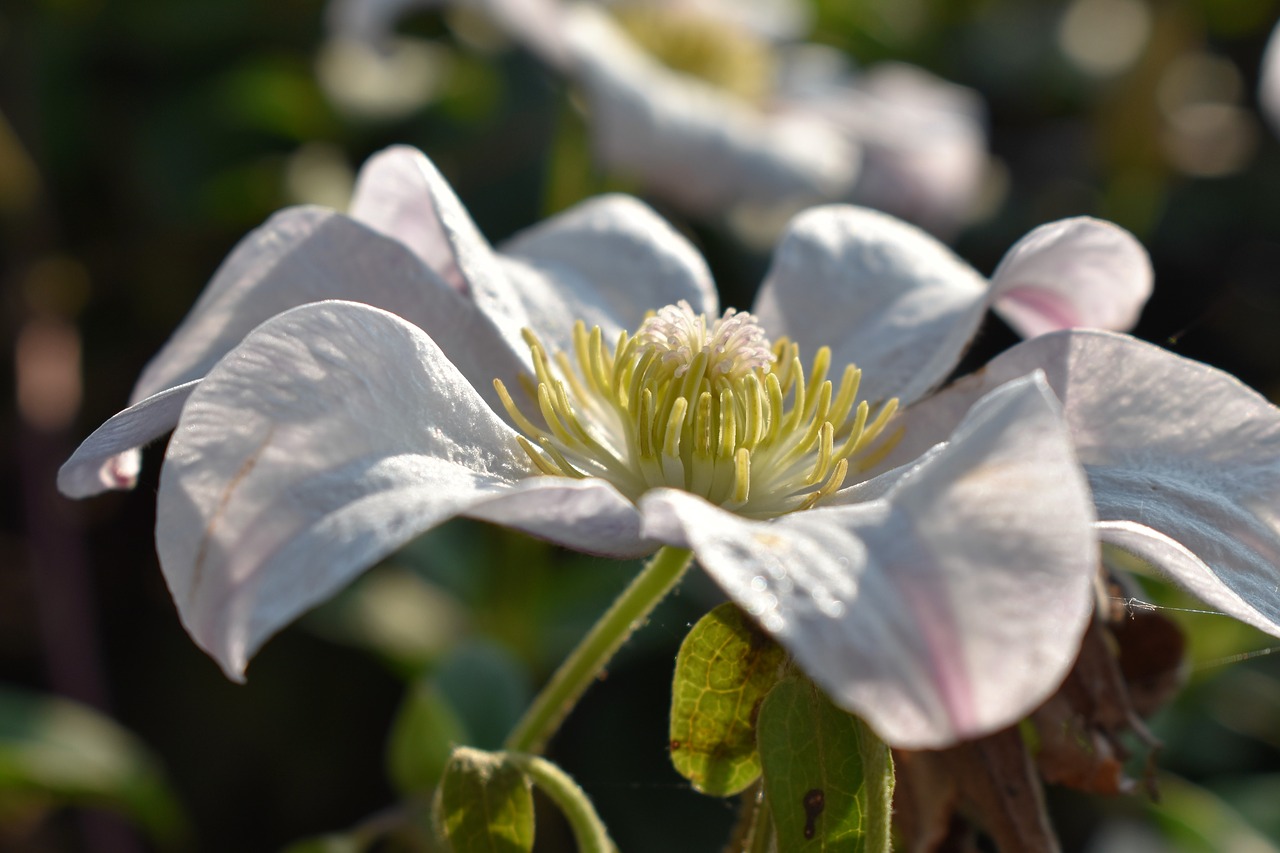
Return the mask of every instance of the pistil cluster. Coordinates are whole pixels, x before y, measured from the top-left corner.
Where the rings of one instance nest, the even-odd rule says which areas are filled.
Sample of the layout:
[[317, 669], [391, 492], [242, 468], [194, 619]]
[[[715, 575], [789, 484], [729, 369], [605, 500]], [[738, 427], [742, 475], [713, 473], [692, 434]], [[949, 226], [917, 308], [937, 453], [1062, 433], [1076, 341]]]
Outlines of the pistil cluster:
[[632, 500], [654, 487], [682, 488], [747, 517], [767, 518], [810, 507], [842, 486], [853, 463], [865, 468], [890, 448], [891, 440], [877, 443], [897, 408], [896, 399], [883, 404], [872, 419], [869, 403], [856, 401], [861, 371], [847, 365], [836, 386], [828, 377], [832, 355], [827, 347], [816, 352], [807, 379], [796, 344], [783, 339], [772, 345], [753, 315], [729, 310], [708, 328], [708, 320], [683, 301], [649, 316], [633, 336], [623, 331], [609, 347], [598, 327], [574, 326], [573, 353], [549, 354], [534, 334], [525, 330], [536, 376], [524, 378], [524, 389], [536, 403], [541, 424], [523, 413], [500, 380], [494, 384], [507, 411], [522, 433], [520, 443], [536, 467], [546, 475], [605, 478]]

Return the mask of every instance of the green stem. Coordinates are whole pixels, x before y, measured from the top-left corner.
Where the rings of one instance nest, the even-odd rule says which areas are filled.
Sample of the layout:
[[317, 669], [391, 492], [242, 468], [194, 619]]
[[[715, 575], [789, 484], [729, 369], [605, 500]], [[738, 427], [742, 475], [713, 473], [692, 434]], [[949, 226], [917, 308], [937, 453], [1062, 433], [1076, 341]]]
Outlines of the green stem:
[[569, 775], [555, 765], [541, 757], [508, 751], [504, 756], [508, 762], [526, 774], [540, 790], [552, 800], [566, 818], [574, 835], [579, 853], [616, 853], [617, 849], [587, 796]]
[[678, 581], [692, 562], [692, 551], [663, 546], [654, 556], [558, 669], [507, 738], [505, 748], [514, 752], [539, 754], [565, 717], [623, 643]]
[[776, 850], [771, 805], [767, 798], [761, 792], [760, 799], [756, 805], [757, 810], [751, 830], [750, 845], [747, 849], [748, 853], [769, 853]]

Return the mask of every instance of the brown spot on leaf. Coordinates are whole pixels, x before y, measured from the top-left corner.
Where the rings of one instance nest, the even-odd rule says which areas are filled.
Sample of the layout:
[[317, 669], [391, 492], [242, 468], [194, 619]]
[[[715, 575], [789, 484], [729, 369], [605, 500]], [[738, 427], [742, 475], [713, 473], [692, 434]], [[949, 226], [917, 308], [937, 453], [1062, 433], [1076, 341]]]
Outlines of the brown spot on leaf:
[[812, 839], [816, 833], [816, 822], [823, 812], [825, 805], [825, 795], [823, 791], [817, 788], [808, 790], [803, 797], [802, 802], [806, 817], [806, 821], [803, 834], [806, 839]]

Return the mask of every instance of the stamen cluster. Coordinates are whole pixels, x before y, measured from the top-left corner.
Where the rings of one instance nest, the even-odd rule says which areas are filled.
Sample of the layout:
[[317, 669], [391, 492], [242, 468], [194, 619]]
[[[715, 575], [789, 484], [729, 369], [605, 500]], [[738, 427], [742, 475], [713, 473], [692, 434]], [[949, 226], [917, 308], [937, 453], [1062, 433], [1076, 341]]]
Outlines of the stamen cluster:
[[[534, 334], [525, 330], [536, 377], [523, 379], [525, 390], [537, 404], [541, 425], [524, 415], [500, 380], [494, 384], [507, 411], [522, 432], [521, 446], [542, 473], [556, 476], [605, 478], [633, 501], [650, 488], [667, 486], [687, 490], [744, 516], [764, 518], [808, 508], [841, 487], [856, 456], [864, 467], [875, 461], [865, 453], [883, 432], [898, 404], [890, 399], [871, 420], [869, 404], [855, 401], [861, 372], [847, 365], [836, 388], [828, 378], [831, 350], [819, 349], [807, 379], [796, 345], [784, 339], [772, 345], [752, 315], [729, 310], [707, 330], [707, 319], [682, 302], [648, 317], [634, 336], [622, 331], [610, 348], [599, 329], [575, 325], [572, 357], [563, 351], [550, 356]], [[873, 455], [886, 453], [892, 443], [882, 442]]]

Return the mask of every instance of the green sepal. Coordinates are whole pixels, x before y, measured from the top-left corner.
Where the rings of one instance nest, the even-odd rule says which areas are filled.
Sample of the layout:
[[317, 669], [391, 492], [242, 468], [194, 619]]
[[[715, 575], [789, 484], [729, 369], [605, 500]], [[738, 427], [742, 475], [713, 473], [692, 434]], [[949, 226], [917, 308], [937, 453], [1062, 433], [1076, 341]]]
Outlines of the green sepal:
[[893, 785], [893, 768], [890, 750], [861, 720], [835, 706], [818, 688], [805, 678], [791, 677], [779, 682], [764, 701], [758, 717], [758, 739], [765, 790], [777, 835], [778, 853], [831, 853], [853, 851], [881, 852], [890, 850], [890, 822]]
[[455, 750], [445, 768], [436, 800], [436, 821], [439, 832], [455, 853], [530, 853], [534, 841], [534, 812], [531, 782], [527, 775], [507, 761], [505, 755], [463, 747]]
[[682, 643], [676, 662], [670, 718], [670, 748], [673, 767], [700, 792], [716, 796], [731, 796], [744, 790], [760, 776], [761, 767], [756, 745], [756, 720], [760, 705], [776, 681], [785, 652], [753, 624], [735, 604], [721, 604], [697, 622]]

